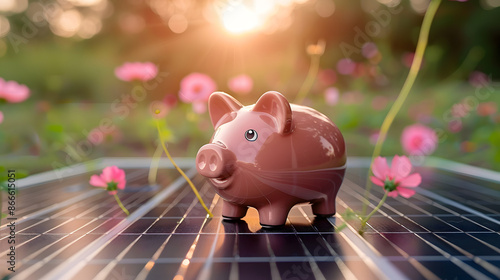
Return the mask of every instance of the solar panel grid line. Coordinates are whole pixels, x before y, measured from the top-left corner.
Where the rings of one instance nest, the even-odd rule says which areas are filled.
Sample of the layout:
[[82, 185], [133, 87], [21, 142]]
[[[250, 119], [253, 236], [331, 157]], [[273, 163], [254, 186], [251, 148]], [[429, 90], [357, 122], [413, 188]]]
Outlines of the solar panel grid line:
[[[156, 219], [139, 235], [125, 248], [112, 260], [110, 260], [107, 264], [94, 278], [94, 280], [107, 279], [109, 275], [118, 262], [120, 262], [123, 258], [129, 251], [150, 228], [166, 213], [173, 207], [173, 205], [166, 208], [164, 212]], [[172, 205], [179, 201], [190, 192], [187, 188], [173, 201]], [[164, 243], [160, 247], [160, 249], [164, 247], [166, 243], [170, 240], [171, 235], [169, 235]], [[175, 229], [174, 227], [174, 233], [176, 228], [181, 224], [179, 223]], [[193, 208], [191, 207], [187, 209], [189, 211]]]
[[[438, 235], [435, 235], [439, 238], [453, 246], [453, 247], [460, 248], [463, 254], [468, 255], [469, 259], [473, 261], [484, 268], [491, 273], [500, 278], [499, 270], [498, 268], [483, 260], [479, 259], [468, 253], [464, 250], [454, 244], [444, 240], [443, 238]], [[486, 276], [473, 268], [467, 265], [458, 258], [453, 257], [455, 256], [450, 256], [449, 258], [451, 262], [456, 263], [454, 264], [459, 264], [459, 267], [464, 268], [471, 276], [475, 277], [479, 276], [482, 277], [483, 275]], [[456, 227], [450, 224], [444, 220], [436, 216], [435, 218], [452, 227], [456, 229], [457, 231], [468, 235], [467, 233]], [[408, 229], [409, 231], [413, 233], [418, 237], [423, 240], [430, 245], [432, 244], [423, 239], [417, 234]], [[485, 226], [481, 225], [482, 227], [491, 231], [493, 231]], [[439, 247], [433, 245], [431, 246], [435, 249]], [[457, 216], [461, 216], [461, 215], [457, 213]], [[377, 230], [373, 228], [375, 231]], [[442, 250], [437, 250], [440, 251]]]
[[[474, 277], [488, 277], [485, 279], [490, 279], [490, 278], [465, 263], [459, 259], [453, 256], [449, 256], [450, 261], [456, 264], [461, 268], [465, 270], [468, 274]], [[497, 268], [489, 264], [485, 266], [485, 262], [478, 262], [473, 256], [469, 255], [471, 260], [477, 263], [482, 266], [490, 272], [500, 278]], [[437, 251], [444, 252], [440, 248], [429, 242], [423, 239], [417, 234], [413, 232], [409, 229], [406, 229], [414, 234], [425, 242], [432, 246], [435, 249], [440, 249]], [[448, 223], [444, 220], [438, 217], [434, 217], [447, 224], [451, 227], [455, 228], [459, 232], [461, 232], [465, 234], [465, 232], [458, 228]], [[465, 253], [466, 252], [455, 244], [450, 243], [450, 245], [459, 248]], [[386, 240], [395, 246], [398, 246], [391, 242], [386, 238], [382, 235]], [[376, 229], [372, 227], [372, 229], [380, 234]], [[439, 238], [444, 240], [441, 236], [435, 235]], [[448, 256], [447, 252], [444, 256]], [[403, 225], [400, 226], [404, 227]]]
[[[489, 188], [485, 187], [482, 185], [471, 182], [467, 182], [467, 188], [464, 184], [464, 180], [461, 181], [457, 178], [452, 177], [447, 174], [441, 171], [440, 176], [441, 177], [434, 178], [435, 181], [439, 183], [446, 184], [452, 184], [458, 187], [459, 188], [465, 189], [469, 191], [469, 195], [473, 195], [476, 193], [484, 194], [486, 196], [492, 196], [500, 198], [500, 193]], [[474, 192], [470, 192], [470, 190], [474, 190]]]
[[[414, 235], [426, 243], [434, 249], [440, 253], [448, 260], [454, 263], [470, 275], [474, 277], [486, 277], [484, 279], [491, 279], [463, 262], [463, 261], [449, 254], [434, 244], [420, 237], [418, 234], [414, 233]], [[398, 249], [398, 252], [404, 252], [402, 255], [408, 260], [414, 258], [409, 255], [382, 234], [375, 229], [372, 229], [377, 233], [383, 238], [392, 246]], [[410, 262], [413, 266], [423, 274], [421, 275], [429, 275], [431, 272], [437, 279], [438, 277], [426, 268], [422, 266], [416, 266], [416, 263]]]
[[437, 280], [442, 279], [439, 277], [422, 264], [421, 262], [417, 260], [413, 257], [411, 257], [404, 259], [407, 261], [424, 277], [429, 280]]
[[[186, 211], [183, 216], [174, 228], [168, 238], [161, 244], [136, 277], [136, 279], [146, 279], [157, 261], [164, 250], [166, 245], [167, 245], [173, 235], [191, 211], [198, 202], [197, 198], [195, 197]], [[201, 231], [205, 223], [207, 218], [206, 217], [199, 231]], [[201, 193], [206, 187], [206, 184], [200, 190]], [[163, 214], [168, 213], [165, 210]]]
[[417, 192], [422, 195], [426, 196], [430, 198], [441, 202], [461, 209], [465, 211], [480, 217], [489, 221], [500, 225], [500, 221], [497, 220], [491, 217], [462, 204], [441, 196], [442, 195], [439, 195], [424, 189], [417, 189]]
[[21, 179], [17, 181], [20, 189], [34, 187], [48, 182], [55, 181], [61, 181], [65, 178], [68, 178], [86, 173], [97, 170], [97, 165], [92, 163], [100, 160], [93, 160], [88, 162], [76, 164], [58, 169], [51, 170], [29, 176], [25, 178]]
[[[54, 216], [59, 216], [63, 213], [59, 211], [56, 215], [46, 218], [30, 226], [24, 228], [18, 231], [18, 233], [22, 233], [25, 231], [29, 230], [30, 228], [50, 220], [54, 218]], [[77, 215], [77, 217], [66, 220], [61, 224], [59, 224], [56, 228], [74, 220], [79, 217]], [[84, 212], [79, 215], [81, 216], [85, 215], [86, 212], [90, 212], [95, 208], [91, 208]], [[21, 243], [16, 247], [18, 248], [22, 247], [25, 244], [30, 241], [26, 241], [26, 242]], [[118, 209], [118, 206], [116, 206], [111, 209], [107, 211], [110, 212], [114, 211]], [[54, 228], [50, 228], [52, 229], [47, 230], [44, 232], [40, 233], [40, 235], [48, 232], [54, 229], [56, 229]], [[97, 219], [97, 218], [84, 225], [85, 226]], [[8, 250], [7, 250], [3, 252], [0, 253], [3, 254], [8, 252]], [[78, 207], [78, 205], [74, 205], [74, 207]], [[128, 201], [124, 200], [125, 204]], [[0, 240], [7, 238], [5, 237], [1, 239]], [[27, 256], [28, 260], [30, 259]]]
[[[331, 247], [329, 243], [325, 238], [320, 232], [317, 227], [313, 226], [314, 230], [318, 233], [321, 238], [325, 243], [326, 244], [326, 248], [330, 254], [334, 257], [333, 261], [335, 262], [344, 278], [347, 279], [356, 279], [355, 275], [352, 272], [346, 265], [342, 259], [336, 251]], [[309, 223], [313, 224], [313, 222], [304, 210], [302, 206], [298, 208], [300, 212], [303, 216]]]
[[[454, 248], [465, 256], [465, 257], [481, 266], [491, 273], [500, 278], [500, 269], [483, 260], [482, 259], [475, 256], [471, 253], [457, 245], [436, 234], [434, 234], [435, 236], [449, 245]], [[450, 258], [454, 257], [452, 262], [461, 264], [459, 267], [462, 265], [465, 265], [462, 259], [458, 258], [454, 256], [450, 255]], [[463, 232], [461, 233], [468, 234], [464, 232]]]
[[[338, 234], [348, 243], [367, 265], [376, 276], [380, 279], [409, 279], [404, 275], [396, 268], [392, 264], [382, 257], [380, 253], [372, 246], [358, 235], [354, 228], [349, 224], [346, 223], [347, 227]], [[334, 226], [336, 226], [335, 218], [331, 217], [327, 219]], [[345, 222], [341, 216], [338, 212], [334, 217]]]
[[73, 205], [78, 202], [96, 195], [100, 194], [103, 190], [94, 189], [96, 190], [90, 190], [80, 195], [67, 200], [63, 200], [59, 203], [53, 204], [47, 207], [18, 218], [17, 222], [22, 223], [23, 221], [39, 217], [65, 207]]
[[[467, 272], [470, 275], [475, 277], [480, 276], [478, 277], [486, 276], [478, 271], [462, 262], [458, 259], [454, 258], [451, 255], [450, 260], [454, 263], [458, 263], [460, 267], [464, 267]], [[385, 236], [381, 235], [384, 238], [393, 246], [397, 246], [388, 240]], [[389, 218], [392, 218], [386, 214], [381, 210], [378, 211], [382, 213], [382, 214]], [[458, 231], [460, 231], [461, 230], [451, 225], [450, 226], [454, 228]], [[429, 243], [430, 246], [432, 244], [431, 243], [424, 240], [425, 242]], [[495, 271], [489, 271], [494, 274], [495, 274]], [[377, 232], [378, 232], [375, 228], [371, 228]], [[404, 227], [405, 226], [400, 224], [400, 226]], [[409, 229], [406, 229], [411, 232], [413, 232]], [[436, 248], [436, 245], [435, 247], [433, 243], [432, 246]], [[416, 235], [420, 238], [421, 237], [414, 233]], [[490, 266], [486, 267], [490, 269]], [[481, 263], [477, 263], [480, 264], [481, 266]], [[440, 251], [442, 250], [437, 250]]]
[[[62, 200], [54, 204], [53, 202], [49, 202], [49, 206], [48, 204], [47, 207], [18, 218], [16, 221], [16, 224], [20, 224], [27, 220], [33, 219], [55, 211], [62, 208], [69, 206], [75, 206], [75, 204], [81, 201], [96, 195], [102, 194], [102, 190], [98, 189], [90, 189], [77, 196], [70, 198]], [[139, 172], [136, 171], [129, 175], [127, 175], [127, 180], [131, 181], [138, 178]], [[33, 201], [38, 202], [39, 196], [35, 193], [30, 193], [29, 199], [32, 198]], [[32, 207], [38, 207], [39, 203], [29, 203], [29, 200], [28, 200], [27, 204], [32, 204]], [[6, 223], [0, 227], [0, 230], [4, 229], [7, 225]], [[39, 190], [44, 193], [50, 193], [42, 188]], [[80, 183], [73, 185], [82, 185]], [[67, 187], [62, 187], [59, 189], [63, 189]], [[52, 198], [51, 194], [48, 198]], [[26, 210], [24, 207], [20, 209]], [[16, 213], [19, 214], [19, 212]]]
[[473, 207], [477, 208], [475, 209], [480, 209], [486, 212], [489, 212], [489, 214], [500, 214], [500, 212], [493, 210], [490, 208], [481, 204], [470, 201], [466, 202], [466, 203]]
[[[492, 214], [500, 214], [500, 212], [494, 210], [484, 206], [484, 205], [479, 204], [469, 200], [465, 200], [461, 197], [457, 195], [451, 193], [446, 194], [451, 201], [455, 201], [461, 203], [462, 203], [463, 206], [475, 211], [478, 211], [476, 210], [469, 207], [471, 207], [476, 207], [481, 209]], [[464, 204], [469, 204], [470, 206], [468, 206]], [[438, 194], [437, 194], [435, 195], [440, 195]]]
[[[102, 249], [105, 244], [109, 243], [109, 240], [113, 238], [124, 230], [132, 223], [137, 220], [153, 208], [159, 204], [167, 197], [182, 186], [185, 182], [184, 178], [179, 177], [166, 188], [158, 193], [146, 203], [137, 209], [121, 222], [111, 229], [105, 234], [100, 237], [78, 252], [44, 276], [41, 280], [62, 279], [70, 279], [77, 274], [79, 270], [85, 266], [87, 262], [95, 256]], [[191, 179], [196, 173], [196, 169], [194, 168], [186, 172], [186, 175]]]
[[500, 172], [495, 171], [486, 169], [479, 167], [461, 163], [455, 162], [441, 158], [427, 157], [424, 162], [425, 166], [431, 167], [452, 172], [456, 173], [460, 173], [468, 176], [481, 179], [500, 183]]
[[[392, 221], [397, 224], [401, 225], [401, 223], [397, 222], [394, 217], [386, 213], [383, 209], [387, 208], [388, 209], [395, 213], [399, 216], [404, 218], [417, 225], [419, 224], [412, 221], [412, 220], [408, 218], [405, 214], [400, 212], [396, 209], [392, 207], [389, 203], [385, 203], [382, 208], [377, 211], [379, 213], [384, 217]], [[346, 190], [347, 192], [352, 191], [354, 197], [358, 198], [359, 200], [363, 200], [364, 198], [360, 193], [356, 192], [354, 192], [353, 188], [359, 188], [358, 186], [351, 181], [348, 180], [348, 182], [353, 189]], [[371, 194], [369, 197], [371, 199], [377, 199], [377, 197]], [[376, 206], [370, 202], [369, 205], [370, 206], [374, 208]], [[430, 213], [422, 209], [423, 213], [427, 213], [430, 214]], [[431, 230], [423, 228], [427, 231], [430, 232], [430, 231]], [[344, 202], [344, 204], [347, 208], [347, 203]], [[336, 199], [340, 200], [340, 197]], [[370, 226], [369, 222], [367, 226]], [[416, 207], [420, 209], [422, 208]], [[410, 203], [407, 204], [410, 205]]]
[[[270, 266], [271, 270], [271, 276], [273, 280], [280, 279], [282, 278], [279, 271], [276, 260], [276, 256], [272, 248], [270, 238], [269, 240], [269, 235], [265, 234], [266, 246], [266, 248], [270, 256], [269, 261]], [[319, 269], [316, 264], [316, 267], [311, 266], [312, 270], [313, 273], [316, 279], [324, 279], [324, 276], [320, 273], [322, 272], [317, 272]], [[311, 260], [309, 257], [307, 260], [310, 265], [311, 265]], [[302, 257], [300, 261], [303, 261]]]
[[[397, 250], [397, 252], [401, 254], [401, 256], [404, 260], [408, 260], [426, 279], [439, 279], [439, 277], [438, 277], [429, 270], [417, 262], [411, 262], [411, 257], [403, 250], [391, 242], [389, 240], [389, 244]], [[378, 254], [378, 255], [382, 256], [382, 254], [375, 248], [370, 245], [370, 243], [367, 243], [371, 250], [372, 250]], [[346, 203], [339, 198], [337, 198], [337, 201], [342, 204], [347, 205]], [[369, 225], [371, 224], [367, 224], [369, 227], [373, 229], [374, 228]], [[382, 237], [388, 241], [383, 235]], [[344, 223], [348, 223], [345, 220]], [[387, 214], [384, 213], [388, 218]], [[388, 257], [383, 257], [386, 258]]]
[[277, 265], [275, 256], [273, 251], [272, 250], [269, 238], [270, 237], [266, 235], [266, 243], [268, 251], [271, 256], [269, 263], [270, 267], [271, 275], [271, 279], [274, 280], [280, 280], [282, 277], [280, 275], [279, 269]]
[[[51, 205], [53, 201], [54, 194], [57, 194], [61, 201], [71, 199], [71, 194], [67, 193], [65, 189], [57, 185], [52, 188], [50, 192], [44, 191], [46, 192], [37, 191], [39, 192], [31, 192], [35, 189], [30, 190], [29, 196], [22, 196], [22, 199], [18, 200], [18, 205], [16, 213], [17, 216], [20, 217], [26, 216], [39, 209], [42, 209]], [[74, 184], [69, 187], [76, 187], [82, 184]], [[42, 189], [41, 187], [37, 189]]]
[[[441, 208], [449, 212], [454, 215], [461, 217], [469, 221], [478, 225], [491, 231], [494, 231], [487, 227], [469, 219], [470, 218], [463, 217], [463, 215], [452, 210], [443, 205], [440, 205], [440, 209]], [[438, 216], [434, 215], [431, 213], [412, 203], [408, 200], [404, 199], [405, 200], [400, 200], [402, 201], [413, 208], [421, 210], [424, 213], [426, 213], [433, 216], [437, 219], [444, 222], [445, 221]], [[389, 209], [410, 220], [408, 216], [403, 214], [396, 210], [389, 204], [388, 203], [384, 205], [384, 207]], [[356, 196], [361, 199], [361, 198], [360, 194], [356, 193], [355, 194]], [[380, 210], [378, 211], [382, 213], [386, 215], [383, 211], [384, 210]], [[448, 223], [451, 227], [458, 229], [454, 226]], [[391, 215], [387, 215], [388, 218], [392, 219]], [[418, 194], [415, 198], [415, 199], [419, 199], [419, 198]], [[431, 230], [427, 229], [425, 229], [429, 231]], [[414, 223], [417, 224], [419, 223]]]
[[[19, 273], [15, 278], [23, 279], [27, 278], [37, 270], [43, 266], [50, 261], [60, 253], [75, 243], [82, 239], [86, 235], [82, 235], [82, 236], [60, 248], [48, 256], [39, 261], [34, 265], [33, 265]], [[22, 266], [22, 262], [28, 261], [34, 258], [46, 250], [50, 247], [56, 244], [73, 233], [97, 220], [97, 218], [93, 219], [84, 225], [69, 233], [61, 236], [61, 238], [49, 244], [28, 256], [23, 258], [23, 261], [19, 263], [19, 266]], [[117, 204], [110, 209], [106, 212], [112, 212], [118, 209], [119, 207]], [[140, 194], [136, 194], [128, 199], [132, 201], [136, 197], [140, 197]], [[59, 225], [60, 226], [70, 222], [76, 218], [73, 218]], [[45, 234], [55, 228], [53, 228], [40, 234]], [[127, 204], [127, 200], [124, 200], [125, 205]], [[92, 211], [92, 208], [87, 211], [89, 212]], [[115, 216], [119, 216], [118, 212]], [[85, 216], [85, 213], [80, 214]], [[17, 248], [21, 247], [22, 243]], [[91, 230], [89, 233], [93, 231]]]
[[[194, 251], [197, 249], [197, 245], [204, 226], [207, 221], [208, 218], [209, 220], [208, 214], [207, 216], [203, 222], [198, 233], [185, 256], [184, 260], [182, 261], [181, 265], [175, 275], [174, 279], [185, 279], [188, 268], [191, 263], [191, 260], [193, 256]], [[209, 209], [210, 209], [212, 212], [219, 199], [219, 196], [214, 196], [211, 205]], [[210, 187], [207, 182], [206, 187]], [[196, 198], [195, 198], [194, 202], [198, 202]]]
[[[356, 278], [352, 272], [345, 264], [338, 254], [328, 243], [326, 239], [320, 234], [321, 237], [325, 242], [327, 249], [332, 256], [334, 256], [334, 260], [336, 264], [339, 268], [341, 272], [345, 279], [356, 279]], [[306, 220], [312, 224], [313, 223], [307, 214], [300, 205], [299, 210], [302, 214]], [[319, 230], [315, 227], [313, 226], [314, 230], [319, 234]]]
[[[212, 264], [214, 260], [214, 256], [216, 248], [216, 245], [218, 241], [220, 235], [221, 223], [219, 223], [217, 227], [215, 238], [211, 245], [209, 253], [206, 259], [205, 263], [200, 272], [199, 276], [201, 280], [209, 279], [212, 269]], [[237, 266], [233, 269], [234, 259], [232, 259], [233, 264], [231, 265], [231, 269], [230, 274], [231, 276], [231, 272], [234, 274], [233, 270], [236, 269], [236, 276], [237, 274]], [[220, 198], [218, 194], [216, 194], [214, 198], [214, 200], [216, 196], [218, 202]], [[235, 250], [234, 254], [237, 254], [237, 246], [235, 246], [233, 250]], [[230, 278], [233, 279], [235, 278]]]

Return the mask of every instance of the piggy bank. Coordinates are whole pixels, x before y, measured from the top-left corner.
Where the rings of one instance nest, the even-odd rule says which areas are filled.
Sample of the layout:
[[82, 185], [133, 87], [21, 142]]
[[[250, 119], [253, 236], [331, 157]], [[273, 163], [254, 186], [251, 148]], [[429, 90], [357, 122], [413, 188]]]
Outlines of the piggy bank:
[[211, 95], [208, 102], [211, 121], [215, 131], [209, 143], [200, 148], [196, 157], [196, 166], [199, 173], [207, 178], [218, 194], [224, 199], [222, 213], [224, 219], [240, 219], [246, 215], [249, 206], [258, 209], [260, 223], [263, 227], [284, 225], [289, 212], [296, 203], [311, 203], [313, 213], [318, 216], [330, 216], [336, 213], [335, 199], [344, 176], [346, 165], [345, 144], [342, 134], [328, 117], [309, 107], [290, 104], [284, 96], [278, 92], [270, 91], [262, 95], [254, 105], [244, 106], [234, 98], [226, 93], [216, 92]]

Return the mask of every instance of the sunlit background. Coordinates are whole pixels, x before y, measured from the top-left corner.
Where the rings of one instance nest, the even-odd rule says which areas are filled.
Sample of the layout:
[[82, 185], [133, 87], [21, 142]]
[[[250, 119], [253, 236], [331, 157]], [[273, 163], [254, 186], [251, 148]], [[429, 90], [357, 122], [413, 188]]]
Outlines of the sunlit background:
[[[370, 156], [382, 121], [399, 91], [411, 64], [421, 22], [429, 0], [360, 0], [352, 1], [330, 0], [140, 0], [0, 0], [0, 79], [13, 80], [30, 88], [30, 99], [18, 104], [0, 103], [4, 118], [0, 126], [0, 157], [3, 162], [21, 166], [33, 172], [77, 163], [104, 156], [151, 156], [156, 148], [157, 136], [150, 112], [150, 104], [164, 104], [169, 111], [164, 120], [168, 140], [175, 156], [194, 156], [199, 147], [210, 138], [212, 130], [207, 112], [179, 98], [182, 79], [192, 73], [204, 73], [216, 84], [216, 89], [230, 93], [245, 104], [252, 104], [263, 93], [269, 90], [281, 91], [291, 102], [295, 100], [309, 73], [312, 59], [319, 57], [318, 73], [302, 102], [328, 115], [342, 130], [348, 146], [348, 154], [354, 156]], [[417, 124], [439, 131], [443, 136], [432, 155], [500, 170], [500, 127], [498, 78], [500, 66], [500, 28], [498, 24], [500, 0], [458, 1], [445, 0], [435, 18], [422, 68], [409, 100], [395, 122], [383, 151], [384, 155], [405, 154], [401, 139], [404, 128]], [[129, 61], [151, 62], [158, 66], [159, 72], [154, 85], [147, 87], [147, 97], [130, 105], [123, 97], [133, 93], [134, 84], [121, 81], [114, 74], [115, 68]], [[84, 145], [103, 119], [110, 119], [116, 129], [104, 135], [101, 142]], [[126, 114], [115, 111], [117, 103], [128, 104]]]

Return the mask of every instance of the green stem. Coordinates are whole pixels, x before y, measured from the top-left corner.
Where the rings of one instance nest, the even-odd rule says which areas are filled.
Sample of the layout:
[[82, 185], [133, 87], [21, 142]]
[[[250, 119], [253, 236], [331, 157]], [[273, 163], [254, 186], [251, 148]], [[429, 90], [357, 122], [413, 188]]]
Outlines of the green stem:
[[410, 91], [415, 81], [420, 69], [427, 44], [430, 30], [433, 19], [440, 4], [441, 0], [432, 0], [429, 5], [423, 20], [413, 61], [409, 73], [401, 90], [396, 100], [384, 120], [380, 130], [378, 139], [375, 146], [367, 178], [362, 214], [366, 215], [367, 206], [369, 202], [368, 197], [370, 193], [371, 187], [370, 175], [372, 171], [372, 165], [375, 158], [379, 156], [388, 132], [396, 116], [407, 98]]
[[117, 195], [118, 194], [114, 194], [115, 199], [120, 207], [123, 211], [124, 212], [125, 212], [127, 216], [130, 215], [129, 211], [126, 209]]
[[312, 55], [311, 58], [311, 62], [308, 74], [294, 101], [295, 104], [302, 104], [307, 94], [310, 90], [312, 87], [314, 83], [319, 69], [320, 55]]
[[373, 214], [377, 212], [379, 210], [386, 200], [388, 196], [388, 192], [386, 190], [383, 197], [380, 201], [378, 205], [374, 208], [372, 212], [361, 221], [361, 227], [359, 231], [360, 233], [364, 232], [364, 228], [366, 227], [366, 224]]
[[190, 186], [198, 199], [203, 207], [206, 211], [209, 216], [209, 217], [213, 217], [213, 215], [204, 202], [194, 185], [184, 172], [180, 169], [171, 156], [166, 147], [163, 139], [162, 136], [160, 125], [158, 120], [156, 120], [157, 129], [159, 134], [160, 141], [164, 151], [169, 159], [177, 170], [184, 178]]
[[148, 177], [148, 181], [149, 185], [155, 185], [156, 183], [157, 173], [160, 159], [163, 151], [160, 143], [158, 143], [157, 147], [153, 155], [153, 157], [150, 166]]

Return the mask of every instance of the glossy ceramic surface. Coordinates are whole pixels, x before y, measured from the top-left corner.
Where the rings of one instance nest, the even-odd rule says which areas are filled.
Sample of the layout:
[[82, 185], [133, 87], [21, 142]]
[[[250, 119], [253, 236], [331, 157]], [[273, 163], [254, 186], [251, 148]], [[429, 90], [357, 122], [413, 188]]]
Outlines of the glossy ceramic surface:
[[344, 176], [346, 159], [344, 139], [338, 128], [324, 115], [311, 108], [297, 105], [290, 105], [284, 96], [277, 92], [266, 92], [254, 105], [244, 106], [228, 94], [216, 92], [209, 98], [209, 112], [215, 132], [209, 144], [205, 145], [199, 150], [196, 160], [198, 172], [209, 179], [219, 195], [225, 200], [222, 214], [225, 218], [236, 219], [244, 217], [249, 206], [257, 208], [259, 212], [261, 225], [274, 226], [284, 224], [290, 208], [297, 203], [311, 202], [314, 214], [326, 216], [335, 214], [335, 198]]

